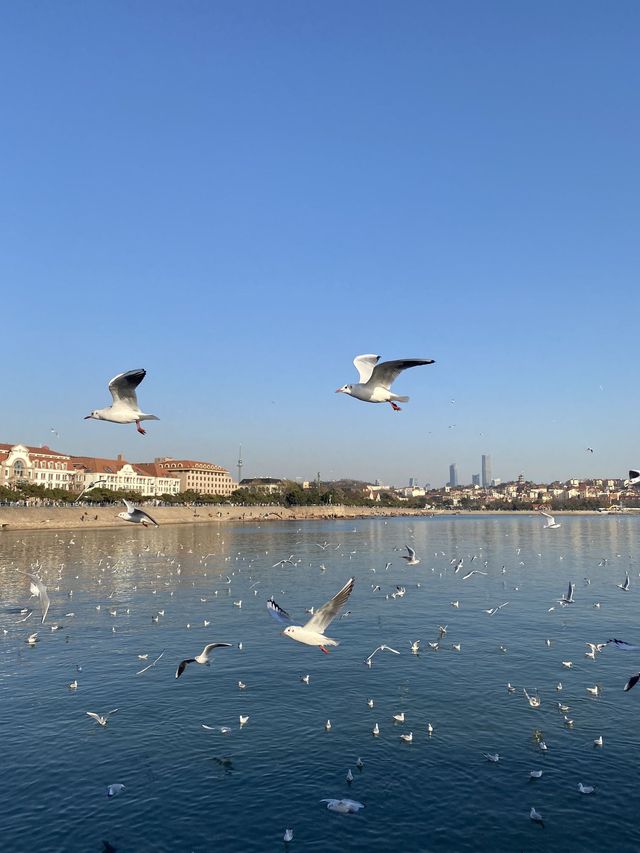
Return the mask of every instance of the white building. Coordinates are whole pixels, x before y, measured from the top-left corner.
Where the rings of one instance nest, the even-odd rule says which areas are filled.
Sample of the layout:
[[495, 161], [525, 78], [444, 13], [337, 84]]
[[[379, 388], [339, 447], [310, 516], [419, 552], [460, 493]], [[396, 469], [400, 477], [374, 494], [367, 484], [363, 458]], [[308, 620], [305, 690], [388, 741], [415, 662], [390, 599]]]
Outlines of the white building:
[[75, 491], [83, 481], [71, 464], [71, 456], [50, 449], [48, 446], [34, 447], [18, 444], [0, 444], [0, 484], [9, 487], [25, 483], [43, 486], [52, 489], [57, 488]]
[[116, 491], [134, 491], [139, 493], [144, 497], [158, 497], [164, 494], [176, 495], [181, 491], [179, 477], [157, 470], [154, 465], [130, 463], [123, 459], [122, 455], [118, 455], [117, 460], [92, 457], [71, 457], [71, 463], [77, 473], [82, 479], [81, 488], [86, 488], [99, 482], [99, 487]]

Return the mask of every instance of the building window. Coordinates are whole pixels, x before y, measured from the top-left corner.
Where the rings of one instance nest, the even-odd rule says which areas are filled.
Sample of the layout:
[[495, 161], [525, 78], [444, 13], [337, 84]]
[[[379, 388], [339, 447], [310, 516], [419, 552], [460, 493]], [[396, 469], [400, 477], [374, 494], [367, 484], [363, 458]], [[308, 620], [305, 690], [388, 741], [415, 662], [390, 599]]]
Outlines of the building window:
[[13, 470], [15, 478], [23, 478], [25, 470], [24, 462], [20, 460], [16, 460], [13, 466]]

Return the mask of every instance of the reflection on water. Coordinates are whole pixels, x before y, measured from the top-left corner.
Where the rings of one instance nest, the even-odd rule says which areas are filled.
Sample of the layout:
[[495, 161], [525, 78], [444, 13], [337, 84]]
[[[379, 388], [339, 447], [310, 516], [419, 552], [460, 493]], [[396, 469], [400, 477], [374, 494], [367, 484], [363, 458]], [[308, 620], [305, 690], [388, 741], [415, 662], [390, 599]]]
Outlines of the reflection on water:
[[[543, 530], [539, 516], [461, 517], [235, 525], [171, 526], [150, 530], [2, 533], [0, 542], [0, 677], [2, 764], [7, 776], [0, 792], [0, 848], [12, 851], [245, 851], [282, 850], [285, 827], [293, 827], [295, 848], [322, 851], [596, 850], [612, 844], [618, 852], [640, 850], [640, 833], [629, 804], [635, 802], [636, 730], [640, 689], [623, 694], [622, 687], [640, 660], [608, 647], [594, 662], [585, 657], [586, 644], [614, 636], [640, 643], [635, 596], [639, 594], [637, 518], [563, 517], [560, 530]], [[326, 632], [342, 642], [329, 656], [283, 637], [264, 606], [270, 594], [302, 623], [307, 608], [325, 603], [352, 574], [357, 582], [345, 615]], [[211, 667], [192, 666], [176, 681], [175, 664], [214, 640], [236, 645], [213, 653]], [[51, 608], [44, 626], [24, 574], [36, 565], [49, 589]], [[358, 815], [328, 812], [320, 799], [349, 797], [366, 804]], [[370, 670], [362, 662], [380, 642], [400, 650], [402, 655], [377, 654]], [[422, 563], [409, 568], [400, 557], [405, 544], [414, 547]], [[576, 583], [575, 605], [563, 608], [557, 602], [571, 581]], [[119, 708], [103, 728], [85, 712], [105, 713]], [[545, 830], [528, 819], [531, 805], [544, 815]], [[556, 704], [567, 703], [574, 726], [567, 726]], [[106, 798], [107, 784], [125, 784], [118, 797]], [[541, 708], [531, 709], [522, 689], [541, 698]], [[592, 796], [578, 793], [578, 783], [597, 786]], [[617, 589], [629, 570], [631, 593]], [[136, 674], [165, 650], [159, 663], [141, 675]], [[432, 649], [440, 625], [447, 625], [446, 636]], [[482, 752], [500, 753], [499, 763], [485, 761]], [[390, 598], [397, 585], [407, 588], [404, 598]], [[40, 640], [31, 648], [24, 640], [36, 630]], [[411, 655], [410, 644], [419, 638], [423, 652]], [[531, 782], [531, 769], [543, 769], [542, 779]], [[473, 567], [489, 573], [462, 579]], [[598, 684], [602, 694], [595, 698], [585, 689]], [[413, 743], [402, 743], [399, 734], [411, 731]], [[293, 564], [272, 567], [291, 554]], [[491, 617], [484, 612], [510, 602]], [[405, 724], [391, 719], [404, 710]], [[602, 734], [604, 747], [592, 744]]]

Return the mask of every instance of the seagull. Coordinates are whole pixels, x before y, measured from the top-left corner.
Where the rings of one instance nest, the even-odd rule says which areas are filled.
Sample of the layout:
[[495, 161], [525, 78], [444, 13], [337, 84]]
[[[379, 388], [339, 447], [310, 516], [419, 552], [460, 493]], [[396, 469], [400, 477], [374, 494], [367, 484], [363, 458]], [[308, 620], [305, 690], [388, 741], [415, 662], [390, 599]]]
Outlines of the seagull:
[[50, 605], [50, 600], [47, 592], [47, 588], [41, 580], [36, 575], [29, 573], [23, 573], [31, 579], [30, 588], [30, 592], [39, 599], [42, 611], [42, 617], [41, 624], [44, 624]]
[[413, 734], [414, 733], [410, 732], [407, 734], [402, 734], [400, 735], [400, 739], [404, 742], [406, 742], [411, 743], [413, 738]]
[[569, 669], [572, 668], [573, 664], [572, 661], [562, 661], [562, 666]]
[[566, 606], [574, 603], [573, 597], [575, 589], [575, 584], [570, 582], [567, 593], [558, 601], [562, 606]]
[[630, 587], [630, 580], [628, 572], [627, 571], [625, 581], [621, 584], [619, 584], [615, 585], [623, 591], [628, 592]]
[[604, 737], [600, 736], [594, 740], [594, 746], [601, 747], [603, 746], [603, 738]]
[[401, 555], [403, 560], [404, 558], [407, 562], [407, 565], [416, 565], [420, 563], [420, 559], [416, 557], [416, 551], [407, 545], [404, 547], [408, 550], [408, 555]]
[[114, 709], [104, 715], [101, 715], [94, 712], [86, 712], [86, 714], [96, 721], [96, 723], [103, 727], [107, 725], [110, 716], [115, 713], [119, 709]]
[[482, 753], [485, 758], [489, 761], [493, 763], [497, 763], [499, 760], [499, 754], [497, 753], [493, 754], [487, 753]]
[[628, 485], [635, 485], [640, 483], [640, 470], [636, 469], [629, 469], [629, 476]]
[[[142, 674], [149, 669], [155, 666], [159, 660], [164, 656], [164, 649], [159, 656], [150, 664], [139, 671], [135, 674], [138, 675]], [[145, 660], [148, 658], [148, 654], [144, 656], [137, 656], [140, 658]]]
[[38, 641], [38, 632], [35, 632], [28, 636], [28, 637], [26, 641], [28, 645], [35, 645]]
[[378, 723], [376, 722], [372, 730], [372, 734], [375, 736], [378, 736], [380, 731]]
[[159, 526], [157, 522], [149, 515], [144, 511], [139, 508], [136, 508], [133, 503], [123, 498], [123, 502], [126, 508], [126, 512], [118, 513], [116, 517], [120, 518], [126, 521], [136, 523], [140, 523], [145, 527], [149, 527], [150, 525]]
[[346, 777], [346, 783], [350, 785], [353, 781], [353, 775], [351, 769], [348, 769]]
[[398, 713], [393, 715], [393, 719], [398, 722], [404, 722], [405, 720], [405, 714], [404, 712], [400, 712]]
[[593, 793], [595, 789], [594, 788], [593, 786], [586, 786], [584, 785], [580, 782], [578, 785], [578, 791], [583, 794], [589, 794]]
[[478, 570], [472, 570], [462, 577], [462, 580], [465, 580], [471, 577], [472, 575], [477, 574], [485, 576], [489, 573]]
[[353, 800], [344, 798], [346, 799], [322, 799], [321, 802], [326, 802], [328, 811], [329, 810], [335, 811], [342, 814], [357, 813], [360, 809], [365, 808], [363, 804]]
[[414, 654], [418, 654], [420, 649], [420, 645], [421, 641], [417, 640], [412, 642], [411, 647], [411, 652]]
[[542, 817], [540, 813], [536, 811], [536, 810], [533, 806], [530, 811], [530, 819], [535, 822], [539, 823], [544, 829], [544, 825]]
[[400, 654], [400, 652], [390, 647], [385, 644], [382, 644], [375, 649], [364, 662], [367, 666], [371, 667], [372, 663], [371, 663], [374, 656], [378, 651], [384, 651], [386, 650], [398, 655]]
[[538, 779], [542, 777], [544, 771], [540, 770], [534, 770], [529, 773], [530, 778], [534, 779]]
[[339, 641], [325, 636], [324, 632], [339, 612], [348, 599], [353, 589], [355, 578], [352, 577], [334, 597], [317, 609], [309, 621], [302, 626], [290, 624], [292, 620], [288, 613], [283, 610], [271, 597], [267, 602], [267, 607], [271, 615], [282, 624], [288, 624], [282, 633], [290, 638], [307, 645], [316, 646], [325, 654], [329, 653], [326, 646], [339, 646]]
[[111, 406], [92, 411], [85, 419], [92, 419], [103, 420], [121, 424], [136, 423], [136, 427], [139, 433], [145, 436], [146, 432], [141, 426], [141, 420], [160, 420], [157, 416], [144, 413], [139, 409], [136, 393], [136, 388], [142, 382], [147, 372], [143, 369], [137, 369], [119, 374], [110, 381], [108, 387], [113, 399]]
[[543, 526], [543, 529], [556, 529], [560, 527], [562, 523], [557, 523], [552, 515], [542, 511], [541, 514], [550, 520]]
[[359, 374], [360, 382], [356, 384], [348, 384], [337, 389], [336, 393], [344, 393], [366, 402], [375, 403], [381, 403], [388, 402], [396, 412], [401, 410], [394, 401], [403, 402], [408, 402], [409, 397], [397, 395], [390, 391], [391, 385], [401, 372], [408, 368], [435, 363], [433, 359], [420, 359], [398, 360], [379, 363], [380, 356], [372, 354], [363, 354], [356, 357], [353, 362]]
[[209, 656], [212, 650], [216, 648], [227, 647], [231, 647], [232, 644], [226, 643], [212, 643], [205, 646], [202, 652], [193, 659], [186, 659], [180, 662], [176, 671], [175, 677], [178, 678], [182, 675], [188, 664], [195, 662], [199, 664], [204, 664], [209, 665]]
[[289, 828], [288, 827], [285, 831], [283, 838], [284, 842], [289, 842], [293, 840], [293, 830]]
[[597, 696], [599, 695], [599, 688], [596, 684], [594, 687], [588, 687], [587, 686], [586, 691], [592, 695]]
[[532, 708], [538, 708], [541, 704], [541, 699], [537, 696], [530, 696], [527, 692], [525, 688], [522, 689], [529, 703]]

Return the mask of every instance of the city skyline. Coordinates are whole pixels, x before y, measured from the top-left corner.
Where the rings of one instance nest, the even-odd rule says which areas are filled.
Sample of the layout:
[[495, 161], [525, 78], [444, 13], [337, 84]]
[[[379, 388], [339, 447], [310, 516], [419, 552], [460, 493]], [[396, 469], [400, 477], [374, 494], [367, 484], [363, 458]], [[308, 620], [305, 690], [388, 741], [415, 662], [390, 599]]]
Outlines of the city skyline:
[[[0, 228], [5, 237], [0, 272], [16, 316], [4, 318], [3, 345], [16, 361], [3, 375], [3, 440], [39, 445], [50, 443], [88, 456], [152, 458], [166, 454], [215, 460], [235, 473], [241, 443], [245, 474], [311, 479], [319, 469], [329, 478], [441, 481], [442, 459], [455, 459], [460, 471], [477, 471], [477, 459], [488, 449], [501, 461], [492, 474], [504, 480], [524, 470], [534, 481], [623, 475], [640, 461], [633, 426], [640, 414], [628, 358], [618, 352], [640, 307], [637, 278], [640, 128], [634, 107], [640, 77], [636, 41], [640, 7], [624, 0], [612, 10], [590, 0], [553, 7], [490, 2], [459, 7], [418, 3], [311, 7], [249, 1], [244, 13], [222, 3], [181, 7], [161, 0], [155, 5], [55, 6], [5, 5], [0, 69], [10, 85], [5, 103], [6, 131], [0, 140], [4, 173]], [[398, 412], [333, 393], [338, 386], [356, 380], [353, 357], [374, 352], [383, 358], [434, 358], [435, 365], [402, 373], [393, 389], [411, 398]], [[139, 390], [142, 406], [159, 417], [141, 437], [134, 428], [82, 419], [109, 400], [107, 382], [119, 372], [143, 367], [148, 373]]]

